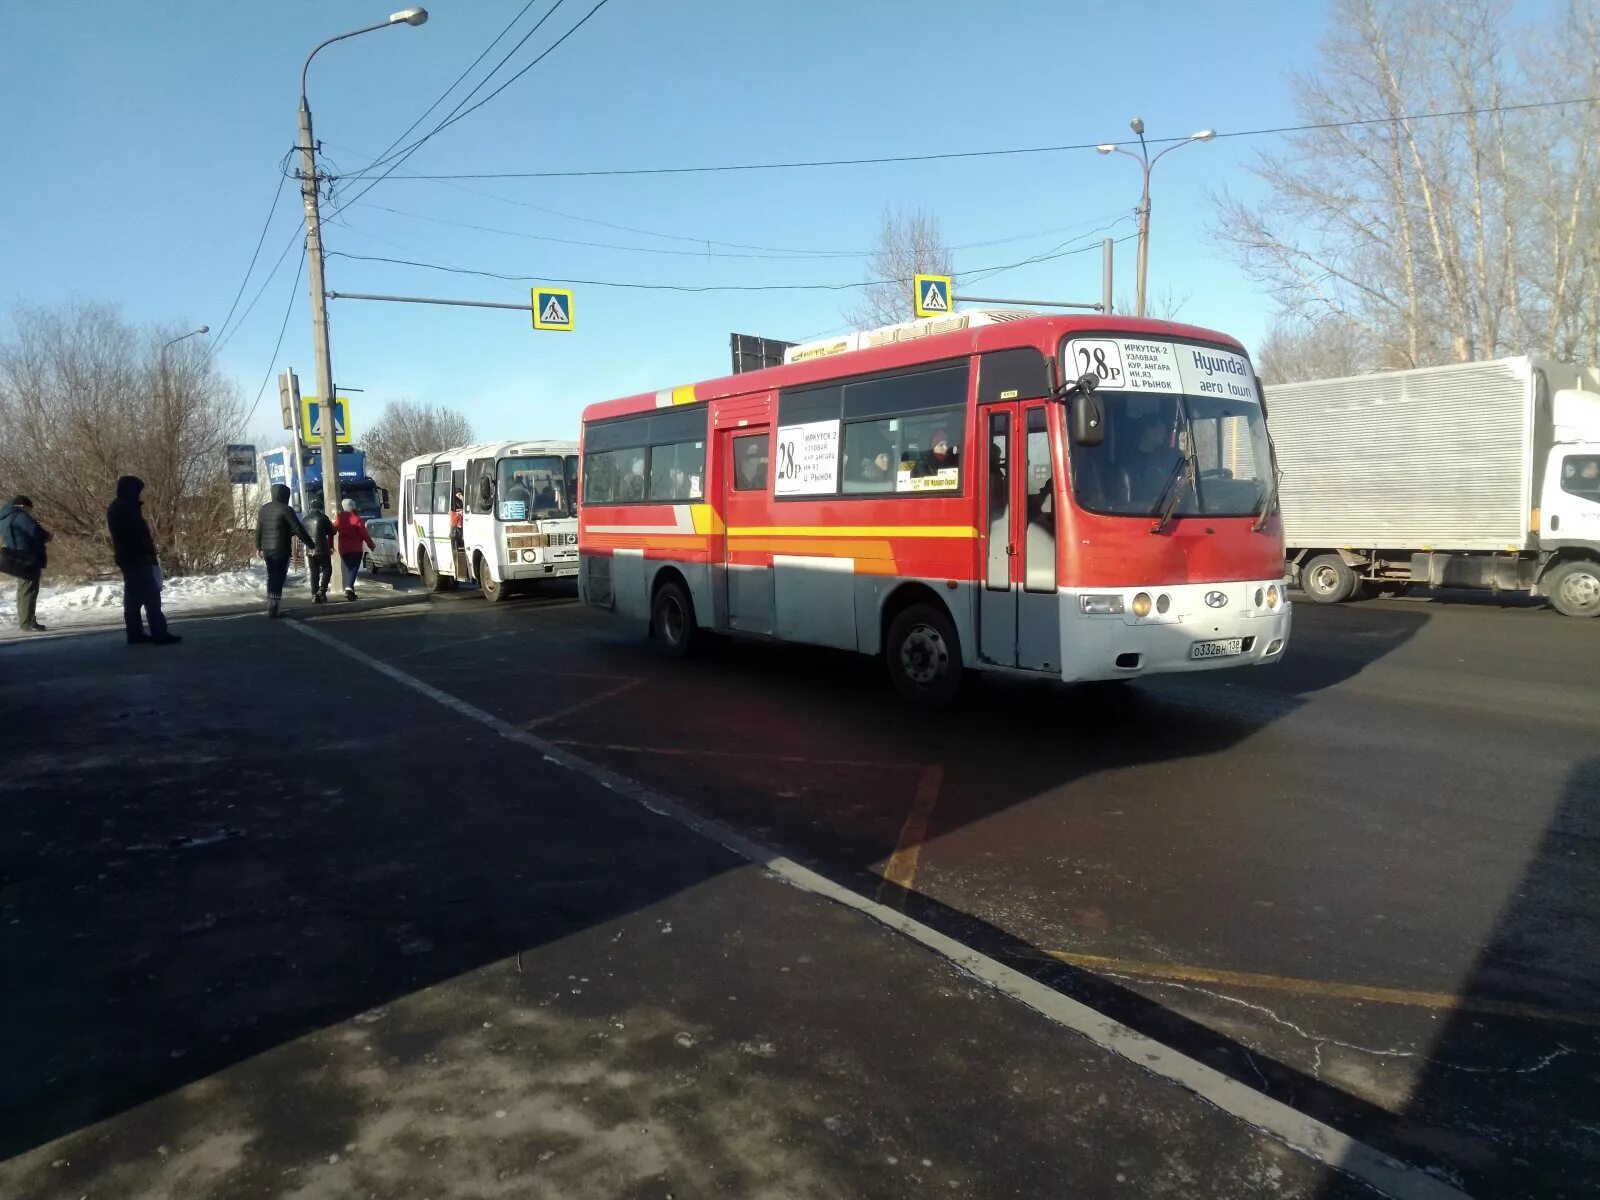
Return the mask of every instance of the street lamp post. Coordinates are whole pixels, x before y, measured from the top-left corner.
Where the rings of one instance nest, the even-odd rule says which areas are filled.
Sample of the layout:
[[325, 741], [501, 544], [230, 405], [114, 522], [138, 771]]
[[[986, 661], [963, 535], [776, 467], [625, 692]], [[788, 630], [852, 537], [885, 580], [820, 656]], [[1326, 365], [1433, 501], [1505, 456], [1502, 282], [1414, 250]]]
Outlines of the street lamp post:
[[1139, 140], [1140, 153], [1136, 154], [1112, 144], [1103, 144], [1096, 147], [1099, 154], [1121, 153], [1141, 163], [1143, 183], [1138, 213], [1139, 220], [1136, 280], [1136, 316], [1143, 318], [1146, 314], [1146, 291], [1150, 212], [1150, 175], [1155, 162], [1174, 149], [1196, 142], [1205, 142], [1215, 137], [1214, 129], [1203, 129], [1159, 152], [1153, 159], [1149, 156], [1144, 137], [1144, 122], [1137, 116], [1130, 121], [1130, 127]]
[[[323, 250], [321, 240], [316, 151], [306, 90], [307, 72], [313, 58], [325, 47], [342, 40], [397, 25], [421, 26], [429, 17], [425, 8], [410, 8], [392, 14], [386, 21], [338, 35], [321, 42], [307, 55], [300, 74], [299, 137], [302, 164], [301, 179], [306, 225], [306, 251], [309, 269], [315, 367], [322, 414], [321, 456], [323, 505], [330, 518], [338, 512], [337, 433], [335, 422], [337, 407], [334, 392], [326, 308]], [[345, 588], [342, 561], [335, 555], [333, 584], [337, 590]]]

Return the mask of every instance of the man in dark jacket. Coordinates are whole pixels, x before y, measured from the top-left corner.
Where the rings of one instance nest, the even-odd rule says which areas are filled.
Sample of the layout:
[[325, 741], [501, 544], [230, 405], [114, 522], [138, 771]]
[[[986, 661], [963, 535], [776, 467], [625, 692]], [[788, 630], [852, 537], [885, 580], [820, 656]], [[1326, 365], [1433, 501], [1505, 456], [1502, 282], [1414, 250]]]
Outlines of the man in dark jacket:
[[268, 618], [279, 618], [283, 587], [287, 575], [293, 540], [297, 538], [311, 549], [314, 545], [303, 524], [288, 503], [291, 493], [288, 485], [276, 484], [271, 487], [272, 500], [260, 508], [258, 516], [257, 542], [258, 554], [265, 560], [267, 575]]
[[17, 495], [10, 504], [0, 508], [0, 545], [13, 552], [19, 569], [17, 594], [19, 627], [24, 631], [43, 632], [46, 628], [36, 621], [36, 608], [41, 574], [47, 563], [46, 543], [53, 537], [32, 517], [32, 500], [27, 496]]
[[331, 581], [334, 525], [324, 512], [324, 501], [319, 495], [309, 501], [308, 514], [302, 524], [313, 543], [313, 548], [307, 552], [308, 568], [308, 578], [314, 603], [327, 603], [327, 587]]
[[[183, 639], [170, 633], [161, 606], [161, 579], [158, 557], [149, 526], [142, 512], [143, 480], [133, 476], [122, 476], [116, 484], [116, 497], [107, 508], [106, 517], [116, 564], [122, 572], [124, 587], [124, 613], [127, 641], [130, 645], [146, 643], [165, 645], [176, 644]], [[141, 609], [149, 625], [149, 633], [144, 632]]]

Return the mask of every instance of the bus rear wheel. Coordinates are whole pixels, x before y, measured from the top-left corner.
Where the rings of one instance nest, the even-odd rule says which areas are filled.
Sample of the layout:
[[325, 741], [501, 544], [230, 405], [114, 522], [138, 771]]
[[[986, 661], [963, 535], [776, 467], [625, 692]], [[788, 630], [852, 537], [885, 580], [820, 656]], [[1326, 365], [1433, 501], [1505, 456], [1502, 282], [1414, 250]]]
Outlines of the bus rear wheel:
[[419, 573], [426, 591], [438, 593], [445, 590], [445, 582], [435, 568], [427, 551], [422, 549], [419, 553]]
[[669, 659], [682, 659], [692, 652], [696, 639], [696, 627], [692, 600], [683, 585], [675, 581], [667, 581], [657, 589], [651, 605], [651, 634], [658, 653]]
[[478, 553], [474, 560], [474, 572], [485, 599], [491, 603], [502, 603], [510, 596], [510, 585], [504, 581], [495, 582], [482, 555]]
[[931, 604], [920, 603], [911, 605], [899, 613], [890, 624], [885, 645], [885, 660], [892, 681], [903, 699], [923, 706], [940, 708], [952, 705], [961, 693], [965, 678], [958, 633], [944, 609]]

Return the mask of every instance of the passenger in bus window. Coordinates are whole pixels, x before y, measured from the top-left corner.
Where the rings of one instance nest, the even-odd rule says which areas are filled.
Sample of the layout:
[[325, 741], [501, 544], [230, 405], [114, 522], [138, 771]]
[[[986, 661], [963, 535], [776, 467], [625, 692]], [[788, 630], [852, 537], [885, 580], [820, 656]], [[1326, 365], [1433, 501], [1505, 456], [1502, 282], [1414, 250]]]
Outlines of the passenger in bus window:
[[619, 499], [626, 501], [642, 500], [646, 498], [645, 461], [643, 454], [633, 456], [629, 473], [624, 479], [619, 490]]
[[546, 472], [536, 472], [534, 478], [534, 484], [531, 497], [531, 508], [542, 511], [551, 511], [560, 507], [559, 501], [552, 477]]
[[932, 436], [930, 449], [917, 458], [912, 468], [912, 477], [938, 477], [942, 471], [953, 469], [959, 466], [957, 449], [952, 446], [946, 430], [938, 429]]
[[891, 468], [892, 453], [887, 447], [880, 446], [874, 451], [870, 452], [870, 457], [865, 458], [858, 473], [863, 482], [878, 484], [890, 481], [894, 475]]

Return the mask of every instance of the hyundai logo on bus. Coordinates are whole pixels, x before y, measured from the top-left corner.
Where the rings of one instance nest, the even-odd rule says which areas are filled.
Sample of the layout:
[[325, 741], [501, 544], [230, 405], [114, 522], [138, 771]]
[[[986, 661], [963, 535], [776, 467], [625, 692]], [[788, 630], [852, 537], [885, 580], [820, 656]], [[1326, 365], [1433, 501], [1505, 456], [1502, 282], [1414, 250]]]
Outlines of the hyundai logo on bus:
[[1204, 598], [1206, 605], [1215, 609], [1219, 609], [1227, 605], [1228, 601], [1226, 594], [1220, 591], [1214, 590], [1208, 592]]
[[571, 290], [539, 286], [531, 289], [533, 327], [538, 330], [572, 331], [574, 327], [573, 294]]
[[952, 311], [952, 277], [948, 275], [918, 274], [914, 276], [914, 311], [917, 318], [948, 316]]

